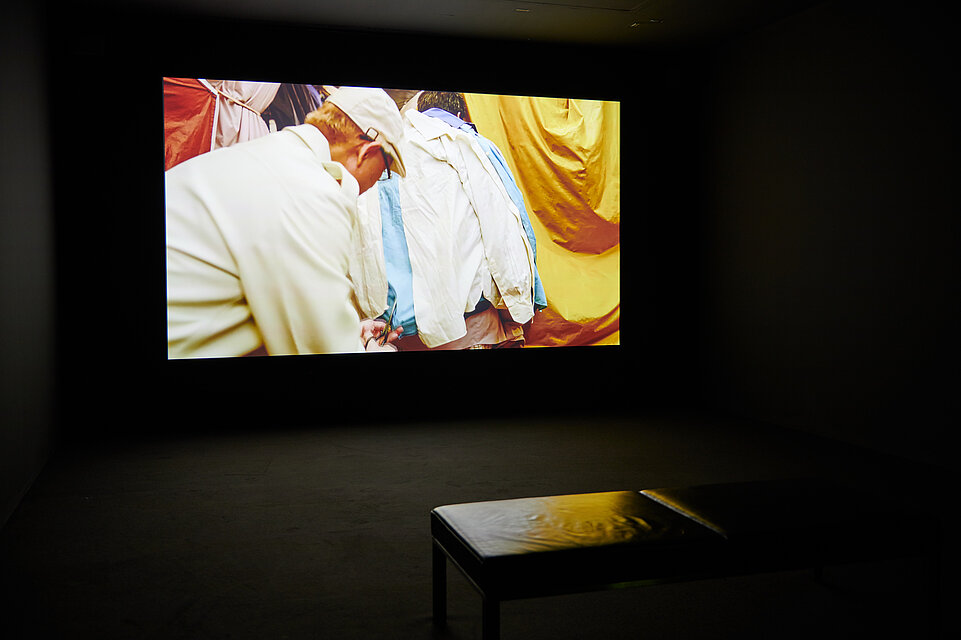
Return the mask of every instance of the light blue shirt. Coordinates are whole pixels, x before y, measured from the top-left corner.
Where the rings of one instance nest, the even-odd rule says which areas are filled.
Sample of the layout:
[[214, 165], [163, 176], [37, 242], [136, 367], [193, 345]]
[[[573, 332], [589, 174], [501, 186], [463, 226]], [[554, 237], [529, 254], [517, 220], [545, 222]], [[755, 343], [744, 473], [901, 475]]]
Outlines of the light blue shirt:
[[416, 320], [414, 315], [412, 271], [401, 212], [398, 180], [401, 179], [395, 174], [389, 179], [378, 180], [378, 191], [383, 233], [383, 242], [388, 284], [387, 312], [382, 316], [385, 320], [396, 298], [397, 304], [392, 322], [393, 327], [403, 326], [403, 337], [417, 334]]

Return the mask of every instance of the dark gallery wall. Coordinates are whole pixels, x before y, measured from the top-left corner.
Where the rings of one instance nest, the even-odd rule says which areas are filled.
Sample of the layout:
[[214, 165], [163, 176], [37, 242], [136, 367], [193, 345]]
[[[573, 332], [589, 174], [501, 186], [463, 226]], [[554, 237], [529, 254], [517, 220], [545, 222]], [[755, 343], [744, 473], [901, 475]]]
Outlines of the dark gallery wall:
[[707, 358], [705, 389], [713, 406], [741, 416], [800, 429], [927, 462], [940, 462], [942, 437], [957, 404], [958, 237], [958, 103], [955, 96], [957, 46], [946, 35], [947, 14], [931, 1], [910, 6], [852, 0], [825, 3], [740, 39], [713, 56], [707, 116], [711, 152], [705, 166], [706, 201], [704, 338]]
[[3, 98], [0, 102], [0, 277], [0, 463], [0, 527], [44, 464], [49, 449], [54, 415], [53, 359], [54, 347], [53, 307], [53, 216], [49, 174], [49, 140], [46, 129], [43, 73], [44, 43], [41, 15], [29, 1], [16, 0], [5, 7], [0, 26], [0, 84], [3, 88]]

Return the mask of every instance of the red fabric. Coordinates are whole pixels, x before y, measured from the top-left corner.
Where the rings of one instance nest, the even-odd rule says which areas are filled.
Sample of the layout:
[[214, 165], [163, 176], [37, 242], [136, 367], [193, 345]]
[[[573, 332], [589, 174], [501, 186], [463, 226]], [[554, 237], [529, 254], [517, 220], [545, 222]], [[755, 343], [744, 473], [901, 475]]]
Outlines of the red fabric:
[[165, 170], [193, 157], [209, 151], [211, 147], [216, 101], [216, 97], [197, 79], [164, 77], [164, 84]]

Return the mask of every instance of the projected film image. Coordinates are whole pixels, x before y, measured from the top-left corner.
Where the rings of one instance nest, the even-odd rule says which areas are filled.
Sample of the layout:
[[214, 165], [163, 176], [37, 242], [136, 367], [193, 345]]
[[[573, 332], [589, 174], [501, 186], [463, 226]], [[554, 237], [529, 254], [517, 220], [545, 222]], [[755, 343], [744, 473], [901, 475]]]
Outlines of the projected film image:
[[615, 101], [401, 89], [165, 77], [163, 81], [164, 114], [167, 335], [168, 359], [342, 353], [395, 353], [407, 351], [603, 346], [619, 345], [620, 104]]

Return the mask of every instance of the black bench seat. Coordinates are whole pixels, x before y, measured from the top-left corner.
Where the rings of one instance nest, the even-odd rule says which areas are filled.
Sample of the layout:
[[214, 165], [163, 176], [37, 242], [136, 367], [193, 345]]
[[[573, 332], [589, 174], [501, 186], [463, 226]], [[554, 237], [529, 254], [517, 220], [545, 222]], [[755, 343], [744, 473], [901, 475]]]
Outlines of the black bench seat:
[[466, 577], [482, 596], [482, 634], [488, 640], [499, 637], [499, 606], [502, 601], [631, 586], [807, 568], [929, 552], [937, 533], [933, 525], [916, 514], [852, 491], [808, 480], [787, 480], [522, 498], [450, 505], [434, 508], [430, 515], [433, 550], [433, 612], [435, 625], [446, 622], [446, 569], [448, 558]]

